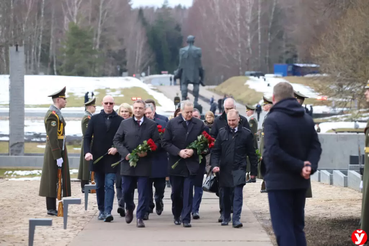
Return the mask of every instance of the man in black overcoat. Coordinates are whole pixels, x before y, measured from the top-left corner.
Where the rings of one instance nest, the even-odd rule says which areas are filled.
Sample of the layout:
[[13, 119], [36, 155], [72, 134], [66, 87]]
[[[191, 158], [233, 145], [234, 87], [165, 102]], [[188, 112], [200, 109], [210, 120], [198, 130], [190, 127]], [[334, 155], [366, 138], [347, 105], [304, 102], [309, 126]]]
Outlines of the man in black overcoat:
[[137, 183], [138, 193], [138, 205], [136, 214], [137, 222], [137, 227], [146, 227], [143, 221], [147, 206], [146, 204], [147, 200], [148, 184], [151, 173], [152, 159], [154, 153], [150, 151], [146, 153], [140, 153], [136, 167], [130, 166], [129, 159], [130, 153], [139, 145], [151, 138], [158, 147], [160, 140], [157, 128], [157, 124], [144, 116], [146, 106], [144, 101], [137, 99], [133, 105], [133, 117], [122, 121], [118, 130], [114, 138], [114, 144], [122, 157], [121, 167], [122, 183], [123, 194], [126, 205], [126, 214], [125, 219], [127, 223], [131, 223], [133, 219], [133, 213], [135, 206], [133, 199], [134, 190]]
[[[171, 200], [172, 198], [172, 211], [174, 218], [174, 225], [181, 225], [180, 217], [182, 220], [184, 227], [191, 227], [191, 214], [193, 198], [193, 183], [199, 167], [199, 157], [193, 149], [187, 149], [188, 145], [197, 139], [198, 136], [204, 131], [205, 127], [204, 123], [200, 120], [192, 117], [192, 113], [194, 108], [194, 104], [186, 100], [181, 102], [181, 114], [175, 118], [171, 119], [168, 123], [162, 141], [163, 146], [169, 154], [169, 172], [172, 189]], [[173, 169], [171, 166], [180, 159], [178, 166]]]
[[[215, 145], [211, 153], [211, 163], [214, 173], [218, 173], [219, 185], [223, 189], [221, 200], [223, 205], [222, 218], [223, 216], [222, 226], [229, 225], [232, 203], [233, 205], [233, 212], [232, 223], [234, 228], [239, 228], [243, 226], [240, 220], [243, 202], [243, 188], [246, 183], [246, 178], [247, 158], [248, 156], [251, 166], [251, 178], [255, 178], [257, 174], [257, 157], [254, 145], [254, 138], [252, 132], [239, 124], [239, 113], [234, 109], [228, 111], [227, 118], [228, 126], [221, 128], [215, 142]], [[234, 191], [233, 202], [231, 194], [233, 189]]]
[[[116, 132], [119, 127], [120, 123], [123, 119], [114, 111], [114, 99], [110, 96], [105, 96], [103, 99], [103, 110], [98, 114], [92, 116], [87, 128], [84, 138], [84, 149], [86, 161], [95, 160], [102, 156], [105, 156], [99, 161], [91, 166], [95, 174], [96, 188], [96, 193], [99, 212], [98, 219], [107, 222], [114, 220], [111, 212], [113, 205], [115, 191], [114, 190], [114, 186], [116, 175], [116, 170], [110, 165], [120, 160], [120, 156], [117, 152], [117, 149], [113, 147], [113, 139]], [[92, 137], [93, 139], [92, 147], [91, 145]]]
[[[158, 215], [162, 215], [164, 205], [163, 201], [165, 188], [166, 184], [166, 180], [165, 180], [168, 175], [168, 158], [167, 153], [164, 148], [163, 149], [160, 143], [159, 147], [153, 156], [152, 163], [152, 168], [148, 186], [148, 193], [147, 210], [143, 220], [147, 220], [149, 217], [149, 213], [153, 212], [154, 207], [156, 208], [156, 212]], [[161, 126], [163, 130], [166, 128], [167, 122], [162, 120], [158, 118], [154, 118], [155, 114], [155, 111], [152, 104], [146, 104], [146, 109], [145, 114], [146, 118], [153, 120], [156, 124]], [[153, 185], [155, 188], [155, 193], [153, 193]], [[155, 199], [155, 204], [153, 203]]]

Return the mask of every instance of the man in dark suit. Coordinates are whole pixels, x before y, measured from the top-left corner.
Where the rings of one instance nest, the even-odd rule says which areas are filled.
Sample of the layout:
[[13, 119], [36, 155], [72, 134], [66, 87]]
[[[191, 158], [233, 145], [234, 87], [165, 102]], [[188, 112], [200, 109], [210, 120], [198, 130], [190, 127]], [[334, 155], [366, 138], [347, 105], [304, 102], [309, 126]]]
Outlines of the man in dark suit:
[[[147, 210], [144, 217], [144, 220], [148, 220], [149, 214], [153, 212], [154, 207], [156, 207], [156, 212], [159, 216], [163, 211], [164, 206], [163, 201], [166, 182], [165, 178], [168, 176], [168, 163], [167, 152], [162, 148], [161, 143], [156, 151], [153, 156], [152, 161], [151, 175], [148, 183]], [[154, 107], [150, 104], [146, 104], [146, 109], [145, 113], [145, 117], [156, 122], [157, 126], [161, 126], [163, 130], [166, 128], [167, 122], [159, 119], [158, 118], [154, 119]], [[155, 195], [153, 192], [153, 184], [155, 188]], [[153, 200], [153, 194], [155, 198]], [[154, 205], [154, 200], [156, 201]]]
[[[226, 94], [225, 96], [226, 100], [225, 98], [223, 105], [224, 107], [224, 111], [221, 116], [217, 117], [214, 121], [214, 123], [210, 133], [211, 136], [216, 139], [219, 131], [222, 128], [227, 126], [228, 125], [227, 120], [227, 114], [229, 110], [236, 109], [235, 99], [231, 98], [226, 98]], [[248, 121], [244, 116], [240, 115], [240, 120], [239, 122], [240, 126], [245, 127], [250, 130], [250, 127]], [[222, 222], [222, 216], [223, 204], [222, 206], [221, 199], [222, 189], [220, 188], [218, 195], [219, 195], [219, 199], [220, 217], [217, 222]], [[230, 199], [233, 200], [233, 198]]]
[[168, 118], [167, 117], [156, 113], [156, 104], [154, 100], [152, 99], [149, 99], [145, 100], [146, 105], [147, 104], [151, 104], [153, 106], [154, 110], [154, 119], [158, 119], [162, 120], [166, 122], [168, 122]]
[[139, 158], [136, 167], [130, 166], [129, 159], [130, 153], [139, 145], [151, 138], [158, 147], [160, 140], [157, 128], [157, 124], [144, 116], [146, 106], [145, 102], [141, 100], [137, 100], [133, 105], [133, 112], [134, 116], [123, 121], [121, 123], [118, 130], [115, 134], [113, 142], [123, 159], [121, 165], [122, 185], [124, 200], [126, 204], [126, 214], [125, 219], [128, 224], [132, 222], [133, 218], [133, 213], [135, 206], [133, 199], [134, 189], [137, 183], [138, 193], [138, 206], [136, 214], [137, 220], [137, 227], [145, 227], [143, 220], [147, 208], [146, 204], [149, 178], [151, 174], [152, 157], [155, 153], [149, 152], [138, 153]]
[[[222, 226], [227, 226], [230, 220], [231, 207], [233, 203], [233, 214], [232, 223], [234, 228], [239, 228], [243, 226], [240, 220], [243, 202], [243, 188], [246, 183], [246, 177], [247, 159], [249, 157], [251, 173], [251, 178], [255, 178], [257, 174], [257, 157], [254, 144], [254, 137], [252, 132], [248, 129], [239, 125], [239, 112], [233, 109], [228, 111], [227, 118], [228, 126], [221, 128], [215, 142], [215, 145], [212, 151], [211, 158], [212, 167], [214, 173], [218, 173], [219, 186], [223, 188], [222, 199], [223, 209], [222, 213], [223, 217]], [[231, 199], [231, 193], [234, 190], [233, 202]]]
[[264, 178], [268, 185], [268, 196], [273, 229], [279, 246], [305, 246], [306, 242], [304, 230], [304, 219], [305, 197], [306, 191], [309, 186], [310, 176], [317, 170], [320, 157], [322, 150], [317, 134], [314, 128], [314, 123], [311, 117], [305, 111], [294, 97], [292, 86], [286, 82], [281, 82], [274, 86], [273, 93], [273, 105], [264, 123], [264, 130], [265, 134], [263, 160], [264, 160], [265, 170]]
[[[120, 160], [120, 157], [116, 150], [113, 146], [113, 138], [119, 126], [122, 119], [114, 110], [114, 99], [110, 96], [105, 96], [103, 99], [103, 110], [98, 114], [92, 116], [87, 128], [84, 138], [84, 145], [85, 159], [86, 161], [95, 160], [102, 156], [104, 156], [100, 161], [92, 165], [92, 170], [95, 173], [96, 189], [98, 208], [100, 212], [98, 218], [100, 220], [104, 220], [105, 222], [109, 222], [113, 220], [111, 213], [113, 205], [115, 191], [114, 190], [114, 186], [116, 175], [116, 170], [110, 165]], [[92, 137], [93, 138], [92, 147], [91, 145]]]
[[[200, 120], [192, 117], [192, 113], [194, 109], [194, 104], [186, 100], [181, 102], [181, 114], [175, 118], [171, 119], [168, 123], [162, 141], [163, 146], [169, 154], [169, 172], [172, 189], [171, 200], [172, 198], [172, 211], [174, 218], [174, 225], [181, 225], [180, 216], [184, 227], [191, 227], [191, 214], [193, 198], [193, 183], [199, 167], [199, 158], [193, 149], [187, 149], [188, 145], [196, 140], [199, 135], [204, 131], [205, 127], [204, 123]], [[170, 167], [179, 160], [179, 164], [174, 169]]]

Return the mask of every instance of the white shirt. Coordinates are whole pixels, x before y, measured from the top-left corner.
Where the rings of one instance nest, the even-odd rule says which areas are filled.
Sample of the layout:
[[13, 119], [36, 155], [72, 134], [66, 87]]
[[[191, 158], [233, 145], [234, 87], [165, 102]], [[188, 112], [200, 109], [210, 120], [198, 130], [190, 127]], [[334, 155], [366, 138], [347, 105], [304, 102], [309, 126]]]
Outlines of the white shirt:
[[[144, 120], [144, 118], [143, 116], [140, 120], [139, 126], [140, 124], [141, 126]], [[138, 120], [135, 116], [134, 118], [137, 123]]]

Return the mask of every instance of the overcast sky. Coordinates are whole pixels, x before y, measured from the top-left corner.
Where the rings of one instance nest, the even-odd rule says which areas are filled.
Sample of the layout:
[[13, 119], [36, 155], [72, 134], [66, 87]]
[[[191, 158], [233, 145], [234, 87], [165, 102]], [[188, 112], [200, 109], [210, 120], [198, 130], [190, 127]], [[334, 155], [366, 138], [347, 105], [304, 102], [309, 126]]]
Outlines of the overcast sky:
[[[140, 6], [152, 6], [161, 7], [164, 2], [164, 0], [131, 0], [133, 9], [134, 8]], [[172, 7], [177, 5], [180, 4], [183, 6], [188, 7], [192, 5], [193, 0], [168, 0], [169, 6], [171, 6]]]

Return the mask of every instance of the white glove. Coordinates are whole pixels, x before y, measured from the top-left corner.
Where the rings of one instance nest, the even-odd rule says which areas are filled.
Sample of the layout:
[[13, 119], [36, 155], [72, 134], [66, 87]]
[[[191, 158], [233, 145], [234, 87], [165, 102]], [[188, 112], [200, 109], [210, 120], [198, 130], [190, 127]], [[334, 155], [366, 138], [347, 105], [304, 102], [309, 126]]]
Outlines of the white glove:
[[63, 160], [64, 159], [60, 158], [58, 159], [57, 160], [57, 166], [61, 168], [62, 166]]
[[360, 190], [364, 189], [363, 188], [363, 181], [361, 179], [360, 186]]

